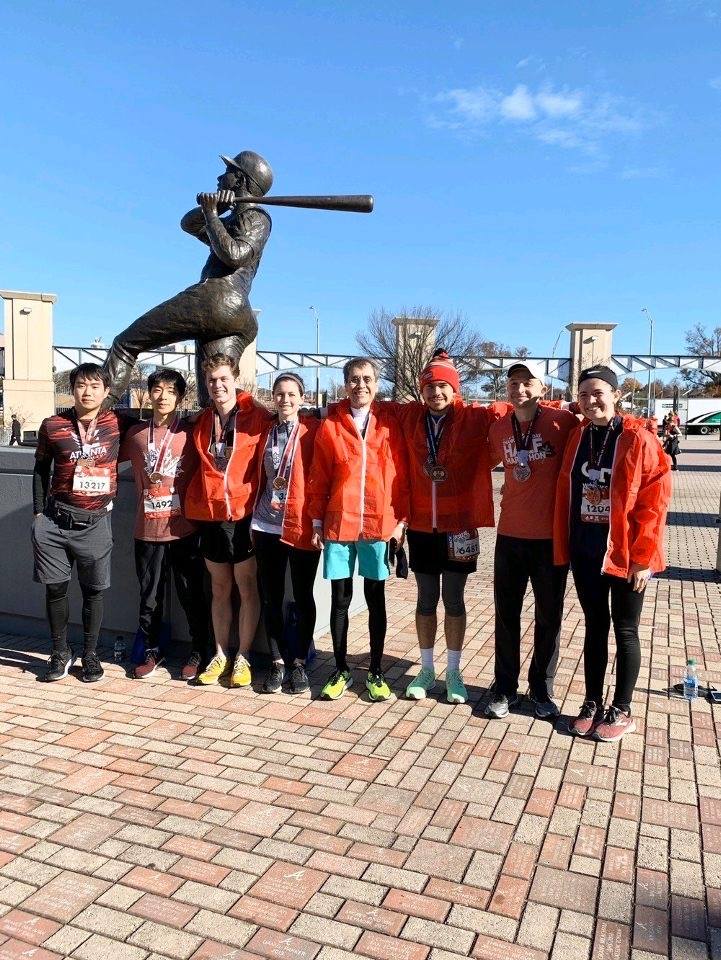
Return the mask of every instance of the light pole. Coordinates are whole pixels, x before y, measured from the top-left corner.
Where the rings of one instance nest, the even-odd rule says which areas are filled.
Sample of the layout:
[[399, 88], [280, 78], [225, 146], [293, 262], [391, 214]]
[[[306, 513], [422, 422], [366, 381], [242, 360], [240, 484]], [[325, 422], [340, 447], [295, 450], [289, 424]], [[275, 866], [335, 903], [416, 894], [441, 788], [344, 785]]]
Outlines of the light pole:
[[[653, 352], [653, 344], [654, 322], [653, 318], [647, 308], [643, 307], [641, 312], [645, 313], [650, 323], [649, 357], [650, 358]], [[647, 401], [647, 417], [651, 417], [651, 364], [649, 358], [648, 384]]]
[[[314, 306], [310, 304], [309, 309], [314, 317], [316, 328], [316, 353], [319, 354], [320, 350], [319, 319], [318, 314]], [[320, 393], [320, 366], [318, 360], [316, 367], [316, 406], [321, 406]]]

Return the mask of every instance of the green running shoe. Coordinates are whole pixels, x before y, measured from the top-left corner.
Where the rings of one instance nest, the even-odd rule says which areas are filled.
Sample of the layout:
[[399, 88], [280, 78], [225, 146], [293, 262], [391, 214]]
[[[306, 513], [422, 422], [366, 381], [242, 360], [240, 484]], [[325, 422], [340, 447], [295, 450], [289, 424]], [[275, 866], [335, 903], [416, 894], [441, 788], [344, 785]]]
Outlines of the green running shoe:
[[436, 678], [434, 670], [427, 668], [422, 668], [416, 678], [411, 681], [407, 687], [405, 696], [409, 699], [418, 700], [425, 699], [428, 692], [434, 687]]
[[370, 699], [374, 701], [385, 701], [391, 698], [391, 690], [382, 672], [373, 673], [369, 672], [366, 681], [366, 686]]
[[322, 699], [335, 700], [341, 697], [347, 689], [351, 687], [353, 683], [353, 679], [349, 670], [344, 671], [337, 671], [332, 674], [324, 686], [320, 695]]
[[462, 676], [459, 670], [447, 670], [446, 677], [446, 681], [447, 699], [449, 703], [465, 703], [468, 699], [468, 694], [463, 681]]

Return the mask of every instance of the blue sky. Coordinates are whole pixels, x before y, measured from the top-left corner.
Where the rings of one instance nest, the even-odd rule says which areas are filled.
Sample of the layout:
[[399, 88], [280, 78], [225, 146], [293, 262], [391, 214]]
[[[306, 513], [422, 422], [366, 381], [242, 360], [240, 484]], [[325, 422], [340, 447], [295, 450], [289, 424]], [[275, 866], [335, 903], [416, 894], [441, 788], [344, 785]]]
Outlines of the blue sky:
[[645, 351], [649, 342], [643, 305], [655, 316], [657, 352], [682, 351], [683, 332], [697, 322], [717, 326], [721, 290], [721, 196], [718, 179], [721, 102], [721, 0], [657, 0], [572, 4], [556, 2], [317, 2], [113, 3], [4, 3], [0, 74], [1, 175], [4, 228], [0, 236], [1, 286], [56, 292], [56, 343], [81, 344], [100, 334], [107, 340], [142, 312], [198, 279], [205, 248], [179, 231], [178, 222], [200, 189], [214, 189], [220, 154], [255, 148], [274, 166], [276, 193], [373, 192], [377, 208], [371, 216], [292, 210], [273, 210], [274, 229], [254, 285], [252, 303], [261, 310], [260, 348], [314, 350], [315, 334], [309, 304], [320, 313], [322, 349], [346, 352], [373, 307], [394, 310], [423, 303], [464, 313], [484, 335], [548, 356], [561, 326], [586, 319], [618, 323], [615, 352]]

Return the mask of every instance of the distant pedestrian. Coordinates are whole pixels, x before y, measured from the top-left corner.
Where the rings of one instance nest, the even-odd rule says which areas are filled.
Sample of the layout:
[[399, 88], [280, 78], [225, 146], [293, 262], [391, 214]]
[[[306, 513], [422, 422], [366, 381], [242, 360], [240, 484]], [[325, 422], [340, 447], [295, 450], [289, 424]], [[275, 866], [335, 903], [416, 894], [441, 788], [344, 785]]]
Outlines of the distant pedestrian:
[[681, 431], [670, 414], [666, 423], [663, 446], [666, 453], [671, 457], [672, 463], [672, 470], [676, 471], [678, 468], [677, 461], [677, 457], [680, 452], [680, 441]]
[[21, 425], [19, 420], [17, 414], [11, 414], [11, 435], [9, 443], [10, 446], [15, 445], [22, 445], [21, 436]]

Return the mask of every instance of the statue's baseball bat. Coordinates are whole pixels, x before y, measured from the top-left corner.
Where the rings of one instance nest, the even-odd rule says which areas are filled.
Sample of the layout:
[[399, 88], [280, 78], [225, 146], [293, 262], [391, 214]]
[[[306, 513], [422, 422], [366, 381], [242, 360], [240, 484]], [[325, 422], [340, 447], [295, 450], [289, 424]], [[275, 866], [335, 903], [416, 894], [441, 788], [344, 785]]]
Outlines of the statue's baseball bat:
[[373, 195], [330, 195], [326, 196], [306, 196], [256, 197], [250, 196], [236, 197], [236, 202], [315, 209], [363, 213], [369, 213], [373, 210], [374, 200]]

